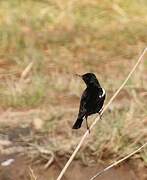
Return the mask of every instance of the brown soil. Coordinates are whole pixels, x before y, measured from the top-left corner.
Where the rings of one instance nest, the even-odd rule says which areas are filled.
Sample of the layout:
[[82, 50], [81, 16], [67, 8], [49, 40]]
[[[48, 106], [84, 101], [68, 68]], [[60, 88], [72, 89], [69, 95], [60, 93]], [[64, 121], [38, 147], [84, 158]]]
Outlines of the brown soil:
[[[31, 179], [30, 175], [30, 171], [29, 168], [31, 167], [37, 179], [38, 180], [51, 180], [56, 179], [61, 170], [61, 165], [63, 161], [61, 159], [60, 162], [60, 167], [59, 165], [59, 161], [58, 163], [56, 162], [49, 167], [48, 169], [44, 169], [44, 165], [38, 164], [40, 165], [34, 165], [31, 163], [29, 161], [26, 157], [16, 155], [12, 154], [14, 155], [4, 156], [0, 156], [0, 162], [2, 162], [10, 158], [14, 158], [15, 160], [12, 164], [6, 167], [4, 167], [0, 166], [0, 180], [27, 180]], [[95, 179], [102, 180], [145, 180], [146, 178], [145, 173], [145, 169], [138, 173], [138, 171], [132, 165], [129, 161], [119, 167], [115, 168], [112, 169], [107, 172], [99, 177]], [[96, 173], [104, 168], [104, 165], [96, 165], [88, 167], [89, 166], [84, 166], [78, 161], [74, 161], [69, 168], [63, 178], [63, 180], [88, 180]]]
[[[44, 169], [44, 164], [35, 164], [31, 162], [28, 158], [24, 156], [17, 155], [15, 153], [19, 151], [18, 146], [13, 152], [14, 154], [10, 153], [10, 151], [8, 155], [2, 155], [2, 151], [0, 151], [1, 155], [0, 156], [0, 180], [32, 180], [30, 177], [30, 172], [29, 167], [31, 167], [38, 180], [52, 180], [56, 179], [67, 160], [60, 158], [53, 163], [48, 169]], [[26, 137], [30, 136], [30, 135], [33, 130], [29, 126], [21, 128], [19, 126], [22, 122], [30, 125], [34, 119], [38, 117], [41, 111], [37, 110], [20, 111], [22, 112], [16, 111], [8, 110], [5, 112], [1, 112], [0, 119], [0, 125], [6, 125], [11, 124], [11, 128], [5, 128], [0, 130], [1, 134], [7, 135], [12, 145], [22, 145], [22, 143], [18, 143], [20, 136]], [[146, 171], [145, 166], [139, 167], [142, 162], [138, 162], [135, 158], [135, 160], [128, 161], [120, 166], [115, 168], [113, 168], [106, 173], [95, 179], [102, 180], [147, 180]], [[85, 166], [78, 161], [73, 161], [62, 180], [88, 180], [94, 175], [105, 167], [110, 163], [106, 163], [105, 165], [96, 164], [92, 166]], [[122, 106], [126, 105], [125, 101], [131, 98], [126, 91], [122, 91], [118, 99], [112, 104], [118, 108], [118, 102]], [[16, 159], [10, 166], [5, 167], [1, 166], [1, 162], [2, 162], [10, 158]], [[68, 98], [64, 98], [65, 100], [64, 104], [69, 104]], [[6, 154], [6, 149], [4, 146], [3, 150]], [[146, 91], [142, 90], [141, 93]], [[75, 104], [77, 101], [75, 98]], [[72, 104], [71, 109], [73, 110]], [[38, 135], [36, 133], [35, 137]], [[45, 139], [45, 136], [42, 137]], [[134, 166], [134, 162], [136, 163]]]

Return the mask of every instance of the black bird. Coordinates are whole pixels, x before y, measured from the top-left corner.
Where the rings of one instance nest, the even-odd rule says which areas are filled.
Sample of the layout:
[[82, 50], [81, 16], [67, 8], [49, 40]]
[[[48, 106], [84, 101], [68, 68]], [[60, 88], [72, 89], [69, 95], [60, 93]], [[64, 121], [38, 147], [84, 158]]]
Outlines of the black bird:
[[82, 123], [85, 118], [86, 120], [86, 124], [88, 131], [89, 129], [88, 123], [87, 121], [87, 117], [93, 114], [98, 113], [99, 113], [101, 119], [101, 113], [104, 102], [106, 96], [105, 91], [100, 85], [100, 84], [95, 75], [96, 74], [91, 73], [87, 73], [83, 75], [77, 75], [81, 77], [86, 84], [87, 87], [86, 88], [83, 93], [81, 98], [79, 111], [77, 119], [75, 123], [72, 128], [75, 129], [76, 129], [80, 128]]

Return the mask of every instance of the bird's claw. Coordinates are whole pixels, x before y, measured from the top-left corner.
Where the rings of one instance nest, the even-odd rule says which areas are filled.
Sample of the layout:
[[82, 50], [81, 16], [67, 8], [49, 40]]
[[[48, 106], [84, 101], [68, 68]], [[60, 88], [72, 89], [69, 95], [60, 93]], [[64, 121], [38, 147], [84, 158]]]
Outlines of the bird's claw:
[[90, 128], [87, 128], [87, 129], [90, 135]]

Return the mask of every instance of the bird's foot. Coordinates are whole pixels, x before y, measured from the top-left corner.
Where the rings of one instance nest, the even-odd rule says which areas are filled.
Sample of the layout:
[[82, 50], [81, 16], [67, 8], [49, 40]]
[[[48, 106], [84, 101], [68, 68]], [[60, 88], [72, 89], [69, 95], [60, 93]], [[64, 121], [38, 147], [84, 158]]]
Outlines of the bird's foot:
[[103, 110], [103, 108], [101, 108], [101, 111], [100, 109], [99, 114], [101, 114]]
[[98, 113], [99, 115], [100, 120], [102, 120], [102, 116], [101, 112]]
[[88, 127], [87, 129], [90, 135], [90, 128]]
[[87, 117], [85, 118], [86, 120], [86, 125], [87, 129], [89, 132], [90, 135], [90, 129], [87, 121]]

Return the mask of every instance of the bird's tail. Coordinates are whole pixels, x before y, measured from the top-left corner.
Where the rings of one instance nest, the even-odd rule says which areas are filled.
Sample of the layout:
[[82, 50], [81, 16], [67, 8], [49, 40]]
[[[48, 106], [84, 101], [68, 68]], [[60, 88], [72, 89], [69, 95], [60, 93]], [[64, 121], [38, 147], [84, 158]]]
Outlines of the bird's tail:
[[80, 128], [83, 121], [83, 118], [78, 118], [72, 128], [73, 129], [79, 129]]

